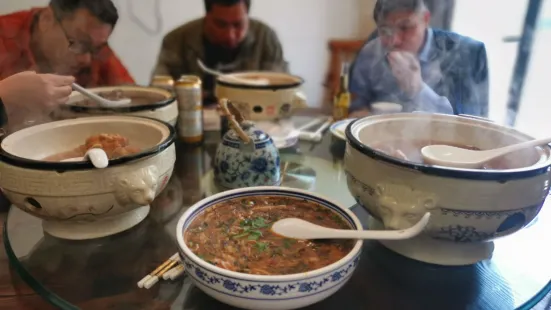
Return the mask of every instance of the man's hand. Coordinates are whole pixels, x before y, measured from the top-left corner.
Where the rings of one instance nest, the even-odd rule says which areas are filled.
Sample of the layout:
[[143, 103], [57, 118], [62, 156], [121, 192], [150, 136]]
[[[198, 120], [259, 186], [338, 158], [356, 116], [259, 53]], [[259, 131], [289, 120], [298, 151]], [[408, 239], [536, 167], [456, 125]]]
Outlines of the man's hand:
[[20, 119], [27, 118], [31, 115], [43, 115], [50, 112], [59, 105], [66, 102], [72, 91], [71, 84], [76, 80], [71, 76], [64, 76], [49, 74], [40, 74], [30, 71], [26, 71], [11, 76], [1, 81], [0, 82], [0, 96], [5, 106], [9, 120], [13, 116], [17, 115], [16, 119]]
[[419, 60], [412, 54], [408, 52], [398, 51], [393, 51], [388, 54], [387, 58], [393, 74], [396, 79], [401, 90], [410, 97], [414, 97], [421, 91], [423, 84]]

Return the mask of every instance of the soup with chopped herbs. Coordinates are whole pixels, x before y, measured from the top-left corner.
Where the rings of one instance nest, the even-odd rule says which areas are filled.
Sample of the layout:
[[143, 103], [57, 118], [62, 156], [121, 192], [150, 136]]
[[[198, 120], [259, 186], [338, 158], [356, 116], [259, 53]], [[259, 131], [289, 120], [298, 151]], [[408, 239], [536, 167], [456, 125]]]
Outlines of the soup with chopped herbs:
[[355, 244], [355, 240], [299, 240], [285, 238], [272, 232], [271, 225], [279, 219], [290, 218], [299, 218], [326, 227], [340, 229], [351, 229], [350, 225], [337, 213], [317, 203], [303, 199], [283, 196], [254, 196], [256, 197], [237, 198], [225, 201], [208, 208], [196, 217], [184, 233], [184, 240], [191, 251], [202, 259], [209, 263], [228, 270], [249, 274], [268, 275], [283, 275], [301, 273], [318, 269], [336, 262], [348, 254]]

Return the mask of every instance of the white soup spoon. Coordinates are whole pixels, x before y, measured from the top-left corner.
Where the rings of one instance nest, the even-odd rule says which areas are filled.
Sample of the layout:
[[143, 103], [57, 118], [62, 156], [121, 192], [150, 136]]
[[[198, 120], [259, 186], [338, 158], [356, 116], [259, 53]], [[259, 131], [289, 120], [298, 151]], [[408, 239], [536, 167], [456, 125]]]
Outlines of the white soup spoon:
[[343, 239], [398, 240], [410, 239], [420, 234], [428, 224], [431, 214], [427, 212], [418, 223], [411, 227], [403, 230], [344, 230], [328, 228], [321, 226], [296, 218], [288, 218], [277, 221], [273, 224], [271, 230], [275, 233], [281, 236], [294, 239], [310, 240], [315, 239]]
[[83, 87], [73, 82], [72, 86], [73, 90], [80, 92], [80, 93], [94, 101], [98, 103], [100, 106], [110, 108], [120, 107], [123, 106], [128, 105], [131, 103], [131, 99], [127, 98], [120, 100], [115, 101], [109, 100], [106, 99], [94, 93], [89, 91]]
[[242, 84], [249, 85], [253, 85], [262, 86], [269, 85], [269, 80], [261, 78], [241, 78], [226, 74], [209, 68], [199, 59], [197, 59], [197, 62], [199, 66], [203, 71], [207, 73], [218, 77], [223, 76], [224, 79], [234, 81], [232, 82]]
[[472, 150], [446, 145], [432, 145], [426, 146], [421, 149], [421, 153], [424, 160], [429, 164], [443, 166], [468, 169], [475, 169], [480, 168], [487, 162], [513, 152], [544, 145], [551, 143], [551, 138], [543, 138], [545, 139], [540, 139], [528, 141], [500, 148], [489, 150]]
[[107, 155], [103, 149], [99, 148], [93, 148], [88, 150], [84, 156], [85, 157], [78, 157], [62, 160], [62, 162], [75, 162], [89, 160], [91, 161], [95, 168], [102, 169], [107, 167], [109, 163], [109, 160]]

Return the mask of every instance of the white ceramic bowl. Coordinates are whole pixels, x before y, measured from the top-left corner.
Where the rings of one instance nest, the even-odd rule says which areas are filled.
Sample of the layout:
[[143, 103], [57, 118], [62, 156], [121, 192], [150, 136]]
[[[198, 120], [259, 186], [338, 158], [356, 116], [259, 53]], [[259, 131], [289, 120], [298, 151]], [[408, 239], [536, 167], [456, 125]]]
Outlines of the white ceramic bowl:
[[481, 149], [491, 149], [533, 139], [513, 129], [480, 119], [458, 116], [417, 113], [401, 113], [363, 118], [351, 123], [346, 130], [347, 142], [345, 160], [348, 187], [357, 202], [369, 211], [372, 216], [389, 229], [399, 229], [409, 227], [416, 223], [425, 212], [431, 212], [431, 219], [428, 227], [422, 236], [413, 240], [382, 242], [389, 248], [408, 257], [431, 263], [446, 265], [462, 265], [471, 264], [490, 257], [493, 250], [493, 239], [509, 235], [529, 224], [538, 214], [549, 191], [551, 157], [549, 147], [524, 150], [504, 157], [512, 169], [502, 170], [478, 170], [458, 169], [417, 164], [391, 157], [370, 147], [380, 143], [401, 139], [416, 139], [475, 146]]
[[217, 203], [230, 199], [242, 197], [273, 195], [302, 198], [316, 202], [340, 214], [354, 229], [362, 229], [361, 223], [353, 213], [346, 208], [310, 192], [294, 189], [279, 187], [254, 187], [223, 192], [207, 198], [194, 205], [184, 213], [177, 224], [176, 235], [187, 273], [196, 286], [212, 297], [222, 302], [239, 308], [259, 310], [270, 309], [294, 309], [304, 307], [323, 300], [338, 291], [351, 277], [358, 263], [362, 245], [362, 241], [357, 241], [350, 253], [340, 260], [323, 268], [305, 273], [276, 276], [252, 275], [230, 271], [207, 263], [194, 254], [187, 246], [184, 241], [183, 233], [199, 213]]
[[[248, 72], [229, 74], [218, 78], [216, 84], [215, 93], [217, 98], [225, 98], [230, 100], [243, 114], [246, 119], [255, 121], [280, 119], [290, 117], [296, 110], [308, 107], [305, 94], [301, 91], [301, 87], [304, 82], [302, 78], [284, 73], [270, 72]], [[245, 78], [257, 77], [263, 79], [269, 79], [278, 82], [270, 85], [251, 85], [239, 84], [232, 81], [230, 77]]]
[[[175, 162], [174, 129], [169, 124], [156, 120], [144, 118], [121, 116], [104, 116], [57, 121], [24, 129], [7, 136], [1, 143], [0, 158], [0, 186], [7, 197], [17, 207], [30, 214], [43, 219], [43, 227], [47, 233], [65, 239], [89, 239], [107, 236], [126, 230], [142, 221], [149, 212], [149, 205], [163, 189], [171, 176]], [[90, 136], [101, 133], [118, 133], [128, 138], [131, 145], [140, 148], [142, 152], [129, 156], [111, 160], [107, 169], [94, 169], [90, 162], [44, 162], [43, 158], [79, 147]]]
[[178, 116], [178, 105], [173, 93], [167, 90], [155, 87], [133, 86], [114, 86], [110, 87], [104, 87], [87, 89], [94, 93], [99, 93], [110, 92], [116, 90], [120, 90], [127, 94], [133, 95], [148, 94], [154, 94], [160, 96], [161, 100], [152, 104], [117, 108], [90, 107], [77, 105], [75, 104], [84, 100], [88, 100], [88, 98], [76, 91], [71, 94], [67, 103], [61, 106], [60, 111], [56, 111], [53, 116], [57, 119], [65, 119], [82, 117], [112, 115], [121, 115], [147, 117], [157, 119], [168, 123], [173, 126], [176, 124]]

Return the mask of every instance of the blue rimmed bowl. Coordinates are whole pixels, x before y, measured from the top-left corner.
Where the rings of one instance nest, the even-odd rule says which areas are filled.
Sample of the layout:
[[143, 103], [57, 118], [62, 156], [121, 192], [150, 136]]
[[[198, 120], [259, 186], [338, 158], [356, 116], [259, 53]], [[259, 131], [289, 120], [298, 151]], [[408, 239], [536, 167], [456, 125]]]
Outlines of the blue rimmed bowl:
[[528, 148], [502, 157], [500, 169], [461, 169], [416, 163], [391, 156], [378, 150], [382, 146], [388, 146], [399, 141], [405, 142], [419, 140], [465, 146], [473, 146], [483, 150], [492, 149], [527, 141], [534, 139], [514, 129], [502, 126], [487, 120], [474, 117], [416, 113], [401, 113], [368, 117], [354, 121], [346, 129], [347, 145], [345, 155], [345, 166], [348, 188], [359, 204], [363, 206], [374, 218], [373, 228], [402, 229], [412, 226], [427, 212], [431, 212], [431, 219], [423, 234], [411, 240], [382, 242], [385, 246], [405, 256], [425, 262], [443, 265], [468, 265], [491, 257], [493, 250], [492, 240], [513, 234], [532, 222], [539, 212], [549, 192], [550, 180], [551, 153], [549, 147]]
[[212, 297], [222, 302], [239, 308], [256, 310], [265, 309], [294, 309], [304, 307], [318, 302], [330, 296], [336, 292], [350, 279], [360, 259], [362, 241], [358, 241], [350, 252], [340, 260], [323, 268], [308, 272], [299, 274], [271, 276], [246, 274], [231, 271], [209, 264], [197, 256], [189, 249], [184, 241], [184, 232], [196, 217], [203, 211], [221, 202], [236, 198], [262, 196], [280, 196], [304, 199], [317, 203], [338, 213], [354, 229], [362, 229], [359, 219], [348, 209], [315, 194], [301, 190], [279, 187], [254, 187], [228, 191], [206, 198], [192, 206], [182, 216], [177, 224], [176, 235], [181, 256], [188, 275], [197, 287]]

